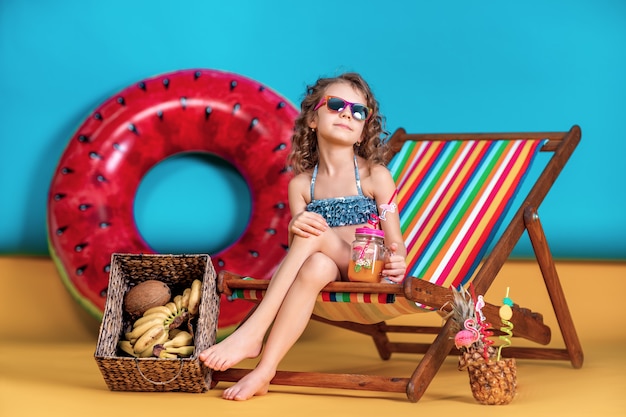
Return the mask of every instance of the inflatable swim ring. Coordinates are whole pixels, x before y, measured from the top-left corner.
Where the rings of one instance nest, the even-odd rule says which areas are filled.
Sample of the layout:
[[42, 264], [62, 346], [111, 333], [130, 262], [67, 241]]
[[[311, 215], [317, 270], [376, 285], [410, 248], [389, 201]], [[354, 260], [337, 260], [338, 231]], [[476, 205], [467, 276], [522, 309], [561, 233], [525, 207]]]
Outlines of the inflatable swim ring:
[[[216, 270], [227, 269], [242, 274], [269, 279], [286, 252], [289, 215], [287, 195], [288, 176], [285, 166], [295, 119], [298, 111], [282, 97], [259, 83], [239, 75], [213, 70], [199, 69], [173, 72], [138, 82], [108, 99], [91, 114], [76, 131], [60, 159], [49, 190], [47, 222], [49, 250], [63, 281], [75, 299], [89, 312], [101, 320], [106, 298], [112, 253], [155, 253], [140, 235], [135, 222], [133, 209], [135, 195], [142, 179], [149, 170], [167, 157], [183, 152], [209, 152], [229, 162], [241, 173], [251, 191], [252, 213], [246, 230], [234, 244], [211, 257]], [[218, 327], [223, 331], [239, 323], [251, 307], [246, 302], [222, 300]], [[206, 193], [212, 193], [207, 185]]]

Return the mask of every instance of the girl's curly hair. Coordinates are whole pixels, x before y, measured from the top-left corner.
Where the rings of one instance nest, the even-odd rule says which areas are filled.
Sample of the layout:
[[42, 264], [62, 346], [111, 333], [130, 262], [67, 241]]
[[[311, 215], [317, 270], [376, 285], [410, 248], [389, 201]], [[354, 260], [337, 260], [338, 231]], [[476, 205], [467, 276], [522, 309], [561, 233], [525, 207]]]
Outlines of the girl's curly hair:
[[361, 145], [354, 145], [355, 153], [365, 159], [370, 163], [386, 164], [386, 145], [389, 134], [384, 127], [385, 119], [379, 112], [379, 105], [366, 81], [358, 73], [345, 73], [336, 77], [324, 78], [319, 78], [314, 85], [307, 86], [306, 94], [301, 103], [301, 111], [295, 122], [294, 133], [292, 137], [291, 149], [288, 159], [290, 165], [295, 175], [312, 169], [319, 161], [316, 133], [308, 126], [314, 116], [314, 109], [325, 94], [326, 89], [331, 85], [337, 83], [346, 83], [364, 94], [366, 98], [366, 105], [372, 109], [372, 115], [365, 123]]

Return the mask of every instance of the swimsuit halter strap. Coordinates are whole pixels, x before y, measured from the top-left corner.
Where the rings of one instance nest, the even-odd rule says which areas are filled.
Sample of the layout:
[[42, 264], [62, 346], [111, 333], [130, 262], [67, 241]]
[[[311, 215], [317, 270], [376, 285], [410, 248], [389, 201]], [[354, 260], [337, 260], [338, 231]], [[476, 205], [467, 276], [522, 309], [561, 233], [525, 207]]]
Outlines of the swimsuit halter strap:
[[314, 187], [318, 170], [318, 164], [316, 164], [312, 175], [310, 187], [311, 201], [315, 200], [314, 199]]
[[354, 155], [354, 163], [355, 171], [356, 185], [358, 193], [359, 196], [363, 196], [361, 185], [359, 170], [358, 171], [357, 157], [358, 156]]
[[[359, 196], [363, 196], [361, 186], [359, 170], [358, 171], [357, 157], [358, 156], [354, 155], [354, 161], [355, 175], [357, 191]], [[314, 199], [314, 189], [316, 178], [318, 171], [318, 164], [316, 164], [312, 175], [310, 188], [311, 200], [312, 202]]]

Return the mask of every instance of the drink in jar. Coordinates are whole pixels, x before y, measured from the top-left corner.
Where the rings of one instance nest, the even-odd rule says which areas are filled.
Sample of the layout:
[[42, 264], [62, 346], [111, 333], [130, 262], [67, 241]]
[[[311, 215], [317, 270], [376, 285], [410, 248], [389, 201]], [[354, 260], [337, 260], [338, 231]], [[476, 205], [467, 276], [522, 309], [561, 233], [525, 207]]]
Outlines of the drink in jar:
[[348, 268], [348, 279], [351, 281], [368, 282], [379, 282], [381, 278], [380, 275], [383, 268], [386, 249], [383, 241], [385, 233], [381, 230], [364, 227], [362, 228], [357, 228], [355, 232], [355, 239], [352, 243], [351, 250], [351, 257]]
[[372, 282], [376, 283], [380, 281], [381, 277], [380, 276], [384, 265], [384, 261], [380, 260], [374, 261], [373, 266], [370, 262], [366, 263], [357, 264], [357, 261], [351, 259], [349, 263], [349, 270], [348, 277], [350, 281], [367, 282]]

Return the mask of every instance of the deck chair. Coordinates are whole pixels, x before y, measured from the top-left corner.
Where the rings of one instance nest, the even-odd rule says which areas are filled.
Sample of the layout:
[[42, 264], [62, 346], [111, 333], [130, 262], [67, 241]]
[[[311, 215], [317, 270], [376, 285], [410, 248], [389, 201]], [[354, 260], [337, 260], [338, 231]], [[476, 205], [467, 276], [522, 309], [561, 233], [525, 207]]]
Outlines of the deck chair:
[[[574, 126], [567, 132], [478, 134], [408, 134], [401, 127], [389, 138], [393, 157], [389, 166], [397, 185], [402, 230], [407, 248], [407, 277], [403, 284], [334, 282], [326, 286], [319, 295], [312, 319], [371, 336], [382, 359], [389, 359], [394, 352], [423, 354], [411, 375], [396, 377], [354, 374], [279, 371], [270, 384], [366, 390], [405, 393], [412, 403], [419, 400], [449, 354], [459, 354], [454, 347], [451, 318], [439, 326], [389, 325], [386, 321], [399, 315], [434, 310], [445, 310], [452, 298], [452, 289], [472, 285], [475, 294], [485, 294], [525, 230], [528, 234], [564, 341], [564, 348], [546, 347], [551, 341], [551, 329], [543, 323], [543, 315], [517, 305], [513, 307], [514, 336], [531, 341], [530, 346], [509, 347], [503, 350], [503, 356], [570, 361], [574, 368], [582, 367], [583, 353], [537, 211], [580, 140], [580, 127]], [[269, 282], [222, 271], [218, 274], [218, 290], [230, 297], [259, 302]], [[545, 152], [545, 163], [523, 195], [517, 195], [534, 159], [541, 152]], [[392, 342], [389, 336], [394, 333], [433, 334], [432, 342]], [[250, 370], [230, 369], [213, 375], [213, 382], [238, 380]], [[489, 323], [500, 323], [497, 306], [488, 302], [483, 311]]]

